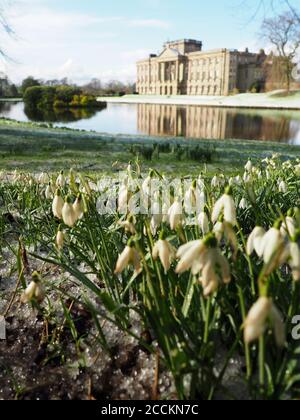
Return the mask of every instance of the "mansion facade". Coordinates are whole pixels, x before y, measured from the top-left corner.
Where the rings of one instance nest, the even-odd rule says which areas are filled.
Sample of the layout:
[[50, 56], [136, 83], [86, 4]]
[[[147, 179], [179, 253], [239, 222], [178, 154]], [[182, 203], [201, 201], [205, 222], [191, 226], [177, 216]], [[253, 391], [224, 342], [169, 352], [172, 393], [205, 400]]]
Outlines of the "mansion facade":
[[202, 51], [202, 42], [194, 40], [182, 40], [166, 43], [160, 55], [151, 54], [148, 58], [137, 63], [137, 93], [145, 95], [208, 95], [225, 96], [235, 91], [244, 92], [252, 89], [256, 85], [261, 87], [264, 83], [264, 64], [267, 57], [262, 49], [258, 54], [250, 53], [247, 48], [244, 52], [234, 50], [222, 49], [207, 51]]

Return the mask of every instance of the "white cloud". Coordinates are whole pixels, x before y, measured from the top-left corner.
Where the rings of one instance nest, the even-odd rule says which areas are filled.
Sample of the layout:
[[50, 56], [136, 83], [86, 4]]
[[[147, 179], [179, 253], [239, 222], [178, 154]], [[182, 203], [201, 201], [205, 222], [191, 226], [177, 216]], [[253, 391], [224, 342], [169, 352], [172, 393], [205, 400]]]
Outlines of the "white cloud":
[[145, 49], [127, 50], [128, 43], [123, 34], [130, 35], [130, 31], [143, 30], [148, 31], [152, 28], [163, 29], [169, 28], [169, 23], [161, 20], [151, 19], [133, 19], [120, 16], [100, 16], [86, 13], [62, 12], [44, 6], [42, 1], [36, 0], [19, 1], [18, 6], [10, 13], [9, 20], [17, 35], [16, 39], [5, 36], [5, 49], [14, 61], [0, 63], [0, 70], [5, 71], [11, 80], [19, 82], [28, 75], [43, 79], [60, 78], [67, 77], [77, 83], [83, 83], [94, 77], [98, 77], [105, 81], [113, 78], [125, 81], [134, 81], [136, 76], [136, 61], [148, 55], [151, 51]]
[[161, 20], [155, 19], [135, 19], [137, 20], [133, 20], [129, 21], [129, 26], [135, 27], [152, 28], [156, 28], [167, 29], [171, 26], [169, 22]]

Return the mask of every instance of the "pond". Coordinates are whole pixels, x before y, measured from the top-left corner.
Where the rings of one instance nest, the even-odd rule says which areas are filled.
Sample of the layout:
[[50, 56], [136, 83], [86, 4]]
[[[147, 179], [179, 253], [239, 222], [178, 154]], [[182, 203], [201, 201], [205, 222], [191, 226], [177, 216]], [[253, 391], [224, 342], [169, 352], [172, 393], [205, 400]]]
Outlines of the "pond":
[[61, 112], [55, 112], [33, 113], [26, 110], [22, 102], [0, 102], [0, 116], [23, 121], [51, 122], [54, 126], [96, 131], [113, 134], [138, 134], [156, 136], [169, 136], [205, 139], [241, 139], [271, 141], [282, 142], [300, 145], [300, 111], [261, 110], [222, 108], [190, 106], [135, 104], [109, 104], [101, 110], [76, 110]]

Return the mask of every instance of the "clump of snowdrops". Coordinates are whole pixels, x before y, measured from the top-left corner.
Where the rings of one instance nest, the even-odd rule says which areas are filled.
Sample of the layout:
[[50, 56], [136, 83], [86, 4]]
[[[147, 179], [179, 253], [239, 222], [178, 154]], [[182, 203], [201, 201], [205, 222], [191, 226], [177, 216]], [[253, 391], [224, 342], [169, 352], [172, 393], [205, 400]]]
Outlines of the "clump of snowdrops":
[[[161, 363], [172, 372], [179, 398], [195, 398], [212, 399], [217, 395], [229, 396], [223, 381], [233, 359], [240, 364], [239, 378], [245, 387], [245, 397], [272, 399], [299, 397], [299, 360], [300, 344], [292, 336], [293, 318], [300, 313], [300, 203], [299, 188], [300, 160], [282, 162], [279, 156], [273, 156], [261, 162], [247, 162], [244, 172], [229, 177], [219, 174], [211, 178], [204, 172], [196, 179], [170, 179], [154, 170], [142, 177], [139, 163], [130, 164], [122, 177], [108, 180], [101, 176], [86, 177], [74, 172], [51, 175], [45, 173], [34, 176], [19, 173], [3, 179], [0, 193], [8, 209], [17, 211], [23, 222], [22, 233], [26, 246], [32, 250], [33, 255], [70, 273], [81, 286], [81, 294], [75, 297], [91, 311], [102, 339], [103, 351], [107, 351], [107, 344], [101, 330], [101, 319], [112, 323], [136, 338], [149, 351], [157, 352], [156, 343], [160, 351]], [[23, 294], [23, 301], [28, 302], [42, 282], [40, 277], [38, 283], [33, 283]], [[133, 315], [140, 320], [140, 333], [131, 329]], [[47, 256], [38, 254], [39, 245], [47, 250]], [[143, 341], [144, 331], [148, 332], [153, 341]], [[97, 305], [95, 301], [101, 301], [102, 309]]]

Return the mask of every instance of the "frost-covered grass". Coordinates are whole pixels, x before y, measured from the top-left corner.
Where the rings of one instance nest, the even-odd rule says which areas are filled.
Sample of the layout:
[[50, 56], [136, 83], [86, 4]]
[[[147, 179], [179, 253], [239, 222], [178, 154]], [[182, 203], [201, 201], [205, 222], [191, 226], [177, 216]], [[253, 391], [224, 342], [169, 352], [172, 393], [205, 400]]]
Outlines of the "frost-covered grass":
[[300, 109], [300, 91], [297, 91], [292, 95], [287, 96], [281, 93], [284, 91], [274, 91], [276, 92], [264, 93], [247, 93], [228, 96], [197, 96], [191, 95], [169, 96], [147, 95], [128, 95], [118, 98], [119, 97], [107, 98], [98, 98], [99, 101], [102, 101], [114, 103], [146, 103], [163, 104], [186, 105], [219, 106], [223, 107], [244, 108], [296, 109]]
[[235, 140], [189, 140], [171, 137], [158, 138], [146, 136], [110, 135], [65, 129], [55, 129], [45, 124], [23, 123], [7, 120], [0, 120], [0, 169], [9, 170], [15, 169], [34, 172], [41, 171], [56, 171], [63, 167], [67, 170], [73, 168], [85, 172], [100, 171], [106, 173], [114, 172], [119, 169], [126, 168], [128, 161], [139, 158], [146, 169], [152, 167], [165, 173], [184, 174], [191, 174], [206, 170], [211, 174], [218, 172], [229, 173], [243, 166], [250, 157], [258, 159], [269, 157], [275, 152], [279, 153], [286, 159], [299, 156], [299, 147], [290, 145], [270, 142]]

